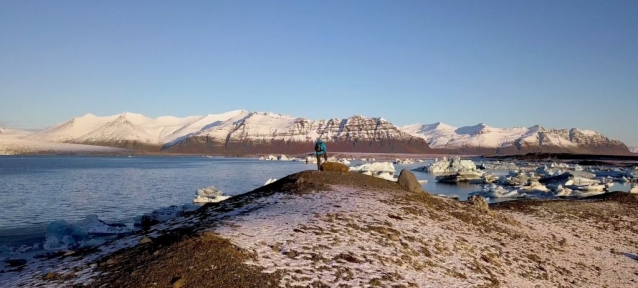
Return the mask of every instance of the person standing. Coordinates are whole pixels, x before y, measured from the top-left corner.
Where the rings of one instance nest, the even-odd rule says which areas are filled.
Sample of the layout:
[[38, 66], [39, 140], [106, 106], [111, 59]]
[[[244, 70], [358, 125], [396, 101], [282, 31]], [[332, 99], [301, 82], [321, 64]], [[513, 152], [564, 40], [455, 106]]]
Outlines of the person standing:
[[318, 171], [319, 170], [321, 170], [321, 158], [323, 157], [325, 161], [323, 162], [326, 162], [328, 157], [327, 154], [326, 144], [320, 139], [317, 139], [317, 140], [315, 144], [315, 151], [317, 162]]

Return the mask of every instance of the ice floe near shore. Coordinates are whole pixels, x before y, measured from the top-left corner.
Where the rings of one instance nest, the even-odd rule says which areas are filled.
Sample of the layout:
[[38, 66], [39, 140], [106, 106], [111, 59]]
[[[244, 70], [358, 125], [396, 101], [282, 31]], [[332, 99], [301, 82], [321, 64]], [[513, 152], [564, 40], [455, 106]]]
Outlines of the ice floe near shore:
[[389, 162], [376, 162], [372, 163], [367, 163], [351, 167], [350, 167], [349, 171], [354, 172], [362, 173], [363, 174], [385, 179], [391, 181], [396, 181], [396, 178], [394, 178], [396, 171], [393, 163]]
[[208, 187], [200, 189], [199, 190], [198, 188], [196, 197], [193, 201], [193, 203], [214, 203], [223, 201], [231, 197], [231, 196], [226, 195], [215, 187], [214, 186], [210, 186]]
[[108, 224], [98, 218], [97, 215], [88, 215], [83, 220], [78, 223], [73, 224], [63, 220], [55, 221], [48, 224], [46, 228], [46, 239], [43, 245], [43, 249], [51, 251], [56, 251], [60, 250], [64, 251], [96, 246], [103, 244], [106, 240], [99, 236], [108, 236], [132, 233], [132, 229], [123, 224]]

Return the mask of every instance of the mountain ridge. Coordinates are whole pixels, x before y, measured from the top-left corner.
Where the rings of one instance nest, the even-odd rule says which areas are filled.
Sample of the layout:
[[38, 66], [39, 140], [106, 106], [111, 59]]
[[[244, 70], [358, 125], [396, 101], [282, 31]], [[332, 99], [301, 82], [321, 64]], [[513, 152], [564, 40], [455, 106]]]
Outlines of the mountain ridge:
[[599, 132], [575, 128], [563, 129], [547, 128], [537, 125], [526, 127], [498, 128], [482, 123], [471, 126], [456, 127], [440, 122], [429, 124], [414, 124], [400, 127], [381, 117], [370, 117], [355, 115], [348, 118], [335, 118], [316, 120], [269, 112], [252, 112], [245, 110], [233, 110], [224, 113], [182, 117], [166, 116], [152, 118], [139, 114], [127, 112], [109, 116], [96, 116], [90, 113], [30, 134], [26, 138], [33, 140], [101, 145], [128, 148], [180, 153], [208, 153], [228, 155], [238, 155], [268, 153], [308, 153], [309, 143], [320, 137], [331, 142], [331, 151], [349, 152], [412, 153], [493, 154], [523, 154], [532, 152], [553, 153], [599, 153], [624, 154], [630, 153], [626, 145], [620, 141], [608, 138]]

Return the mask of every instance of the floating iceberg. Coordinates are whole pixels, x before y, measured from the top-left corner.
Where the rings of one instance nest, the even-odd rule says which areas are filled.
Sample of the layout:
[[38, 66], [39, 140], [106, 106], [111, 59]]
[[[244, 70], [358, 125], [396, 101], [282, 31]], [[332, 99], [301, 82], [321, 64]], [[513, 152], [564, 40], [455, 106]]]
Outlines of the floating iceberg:
[[392, 181], [396, 181], [394, 175], [396, 171], [394, 165], [390, 162], [377, 162], [373, 163], [368, 163], [359, 165], [352, 167], [350, 167], [349, 171], [356, 172], [381, 178]]
[[458, 157], [448, 159], [444, 157], [441, 161], [437, 161], [429, 165], [414, 169], [415, 171], [438, 174], [444, 174], [455, 173], [463, 171], [474, 171], [477, 169], [475, 163], [471, 160], [462, 160]]
[[471, 182], [481, 180], [480, 182], [483, 182], [483, 173], [476, 171], [463, 171], [452, 174], [436, 176], [436, 181], [442, 183], [447, 183], [454, 184], [462, 182]]
[[277, 160], [282, 161], [290, 161], [293, 159], [288, 157], [288, 156], [281, 154], [283, 155], [279, 155], [277, 158]]
[[193, 203], [214, 203], [223, 201], [231, 197], [231, 196], [226, 195], [215, 187], [213, 186], [209, 186], [209, 187], [198, 189], [196, 198], [193, 201]]
[[416, 162], [412, 159], [398, 159], [398, 158], [392, 163], [395, 164], [411, 164]]
[[272, 155], [269, 155], [265, 158], [263, 159], [269, 161], [273, 161], [277, 160], [277, 157], [276, 157]]

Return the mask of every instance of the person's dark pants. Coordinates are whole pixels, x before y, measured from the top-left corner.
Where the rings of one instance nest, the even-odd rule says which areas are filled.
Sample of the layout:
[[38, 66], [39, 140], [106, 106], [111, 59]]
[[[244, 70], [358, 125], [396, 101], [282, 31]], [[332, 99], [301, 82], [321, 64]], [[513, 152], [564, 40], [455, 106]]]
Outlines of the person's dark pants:
[[321, 170], [321, 158], [323, 157], [325, 161], [323, 162], [327, 162], [327, 159], [328, 157], [326, 152], [322, 153], [324, 154], [318, 154], [316, 155], [318, 170]]

